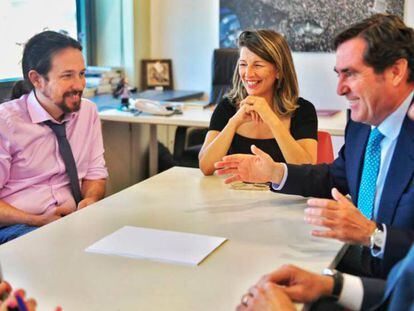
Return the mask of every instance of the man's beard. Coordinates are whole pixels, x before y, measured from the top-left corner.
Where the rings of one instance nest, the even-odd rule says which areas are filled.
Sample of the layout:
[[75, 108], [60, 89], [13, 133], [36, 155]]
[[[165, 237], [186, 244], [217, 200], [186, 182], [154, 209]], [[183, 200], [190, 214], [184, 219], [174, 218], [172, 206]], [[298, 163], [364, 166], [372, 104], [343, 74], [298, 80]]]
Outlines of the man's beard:
[[[65, 92], [62, 97], [62, 101], [55, 104], [65, 113], [67, 113], [79, 111], [81, 103], [82, 91], [73, 91], [69, 92]], [[79, 96], [79, 100], [74, 102], [72, 99], [69, 98], [73, 95], [77, 95]], [[68, 99], [72, 101], [72, 105], [70, 107], [66, 102], [67, 98]]]

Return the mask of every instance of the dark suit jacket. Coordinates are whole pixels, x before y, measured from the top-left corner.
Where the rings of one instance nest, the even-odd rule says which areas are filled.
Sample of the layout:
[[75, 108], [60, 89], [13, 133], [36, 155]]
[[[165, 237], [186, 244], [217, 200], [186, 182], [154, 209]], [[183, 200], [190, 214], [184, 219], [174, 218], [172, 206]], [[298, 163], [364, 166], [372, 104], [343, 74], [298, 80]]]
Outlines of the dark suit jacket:
[[[387, 237], [384, 257], [374, 275], [384, 277], [394, 265], [398, 261], [406, 255], [414, 238], [414, 122], [405, 117], [386, 178], [376, 221], [387, 225]], [[345, 143], [339, 153], [338, 157], [332, 164], [310, 165], [288, 165], [288, 175], [285, 185], [280, 192], [288, 194], [298, 194], [304, 196], [331, 198], [331, 190], [334, 186], [342, 193], [351, 195], [353, 203], [357, 206], [358, 194], [365, 150], [370, 131], [370, 125], [349, 121], [345, 133]]]
[[361, 309], [364, 310], [412, 310], [414, 307], [414, 244], [410, 250], [407, 256], [392, 269], [388, 277], [387, 283], [383, 280], [362, 278], [364, 293], [363, 303]]

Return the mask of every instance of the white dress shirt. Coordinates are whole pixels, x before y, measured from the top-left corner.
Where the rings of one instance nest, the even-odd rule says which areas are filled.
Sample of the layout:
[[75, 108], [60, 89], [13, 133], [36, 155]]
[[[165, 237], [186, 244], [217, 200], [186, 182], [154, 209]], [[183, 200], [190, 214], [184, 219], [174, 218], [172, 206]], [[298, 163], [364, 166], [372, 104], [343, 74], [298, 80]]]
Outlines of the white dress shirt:
[[341, 306], [351, 310], [360, 310], [362, 305], [363, 299], [364, 290], [363, 288], [362, 281], [359, 277], [352, 275], [347, 274], [343, 274], [344, 279], [343, 282], [343, 287], [339, 297], [338, 302]]

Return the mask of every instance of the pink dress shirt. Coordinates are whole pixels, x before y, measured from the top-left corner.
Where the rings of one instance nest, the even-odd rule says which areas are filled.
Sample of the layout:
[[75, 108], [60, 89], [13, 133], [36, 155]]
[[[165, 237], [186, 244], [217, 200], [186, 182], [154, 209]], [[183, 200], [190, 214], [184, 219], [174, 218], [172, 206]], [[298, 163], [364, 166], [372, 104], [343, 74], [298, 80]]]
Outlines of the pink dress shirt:
[[[52, 213], [56, 206], [65, 206], [76, 210], [76, 205], [71, 192], [69, 178], [66, 173], [64, 163], [60, 155], [57, 140], [51, 129], [42, 122], [53, 119], [42, 107], [37, 100], [33, 92], [20, 98], [0, 104], [0, 199], [19, 209], [31, 214], [37, 214]], [[108, 175], [103, 156], [104, 152], [100, 121], [95, 104], [82, 98], [80, 111], [66, 114], [62, 122], [66, 122], [66, 131], [78, 171], [79, 180], [85, 179], [92, 180], [105, 179]]]

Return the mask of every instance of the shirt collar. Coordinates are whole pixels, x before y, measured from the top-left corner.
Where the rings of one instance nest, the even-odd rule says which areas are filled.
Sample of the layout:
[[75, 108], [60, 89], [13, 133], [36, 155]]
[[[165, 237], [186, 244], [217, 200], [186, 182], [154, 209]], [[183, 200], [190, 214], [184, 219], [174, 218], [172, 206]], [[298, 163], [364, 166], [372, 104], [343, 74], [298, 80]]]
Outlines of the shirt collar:
[[32, 90], [29, 95], [27, 99], [27, 104], [28, 112], [32, 122], [37, 124], [40, 123], [50, 120], [55, 123], [63, 123], [73, 118], [76, 113], [77, 112], [70, 113], [66, 113], [64, 116], [63, 120], [61, 122], [57, 122], [40, 104], [38, 100], [35, 95], [34, 90]]
[[399, 134], [405, 117], [414, 95], [414, 91], [409, 94], [409, 95], [404, 101], [398, 108], [398, 109], [391, 114], [378, 126], [378, 130], [387, 138], [393, 140], [397, 138]]

